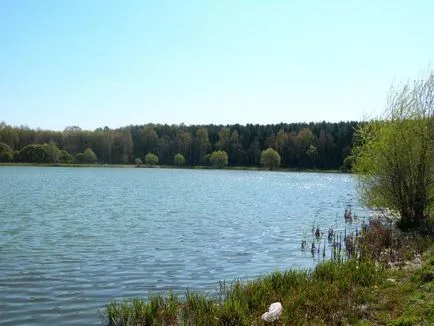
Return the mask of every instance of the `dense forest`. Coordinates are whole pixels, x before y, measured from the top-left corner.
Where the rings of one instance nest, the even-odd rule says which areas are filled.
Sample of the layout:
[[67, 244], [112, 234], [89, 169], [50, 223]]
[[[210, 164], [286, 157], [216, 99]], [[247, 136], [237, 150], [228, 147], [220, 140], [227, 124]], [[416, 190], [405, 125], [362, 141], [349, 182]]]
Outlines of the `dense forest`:
[[324, 123], [284, 123], [269, 125], [248, 124], [244, 125], [165, 125], [157, 124], [133, 125], [116, 129], [101, 128], [91, 131], [75, 126], [68, 127], [61, 131], [33, 129], [24, 126], [16, 127], [0, 122], [0, 161], [43, 163], [84, 163], [96, 162], [106, 164], [128, 164], [144, 158], [147, 153], [155, 153], [161, 165], [173, 165], [175, 154], [181, 154], [185, 159], [185, 164], [190, 166], [209, 165], [210, 155], [215, 150], [227, 152], [229, 166], [259, 166], [261, 151], [271, 147], [281, 155], [281, 167], [307, 169], [311, 168], [322, 169], [345, 169], [349, 164], [343, 160], [350, 155], [353, 139], [353, 133], [359, 122]]

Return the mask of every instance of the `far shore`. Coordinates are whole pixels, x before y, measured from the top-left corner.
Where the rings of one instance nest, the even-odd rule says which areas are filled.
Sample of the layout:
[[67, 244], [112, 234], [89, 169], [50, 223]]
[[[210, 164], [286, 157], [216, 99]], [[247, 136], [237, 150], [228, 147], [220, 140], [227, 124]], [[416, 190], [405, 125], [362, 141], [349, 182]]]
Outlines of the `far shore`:
[[346, 172], [338, 170], [308, 169], [286, 168], [269, 169], [261, 167], [235, 166], [227, 166], [223, 168], [217, 168], [210, 166], [191, 166], [161, 165], [150, 166], [145, 164], [138, 166], [134, 164], [88, 164], [66, 163], [60, 163], [56, 164], [50, 163], [18, 163], [14, 162], [12, 163], [0, 163], [0, 167], [5, 166], [34, 167], [67, 167], [88, 168], [90, 167], [95, 168], [152, 168], [175, 169], [207, 170], [228, 170], [251, 171], [261, 171], [284, 172], [300, 172], [323, 173], [351, 173], [350, 171]]

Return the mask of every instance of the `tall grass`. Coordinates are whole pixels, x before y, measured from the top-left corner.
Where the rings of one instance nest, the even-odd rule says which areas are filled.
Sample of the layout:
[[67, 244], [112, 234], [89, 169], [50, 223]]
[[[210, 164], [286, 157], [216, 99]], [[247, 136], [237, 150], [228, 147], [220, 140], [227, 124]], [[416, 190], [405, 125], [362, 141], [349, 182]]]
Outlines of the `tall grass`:
[[[380, 311], [403, 311], [402, 301], [411, 291], [419, 289], [419, 285], [414, 285], [411, 277], [408, 282], [412, 286], [404, 285], [393, 293], [386, 305], [377, 302], [383, 293], [377, 294], [379, 290], [389, 293], [388, 279], [395, 276], [395, 271], [391, 268], [422, 253], [433, 241], [432, 235], [424, 237], [412, 234], [405, 234], [378, 220], [371, 220], [363, 229], [338, 235], [337, 233], [328, 238], [331, 250], [336, 252], [330, 260], [319, 263], [313, 270], [297, 270], [277, 271], [250, 281], [244, 282], [237, 280], [231, 283], [221, 282], [217, 295], [211, 297], [201, 293], [188, 292], [183, 295], [168, 294], [135, 299], [118, 302], [114, 301], [106, 305], [103, 313], [104, 323], [111, 325], [264, 325], [261, 315], [267, 310], [270, 304], [277, 301], [281, 302], [284, 309], [280, 318], [274, 325], [332, 325], [353, 324], [370, 318], [376, 323], [382, 323], [391, 316], [385, 313], [381, 315], [374, 311], [367, 312], [368, 307], [378, 305]], [[429, 271], [422, 274], [417, 284], [425, 280], [433, 284], [434, 266], [428, 263]], [[429, 318], [429, 307], [423, 311]], [[415, 320], [420, 317], [410, 316]]]
[[137, 298], [122, 302], [113, 302], [106, 305], [104, 313], [105, 319], [108, 325], [262, 325], [261, 315], [267, 310], [270, 303], [278, 301], [282, 303], [284, 310], [280, 319], [275, 325], [324, 323], [329, 324], [337, 324], [351, 321], [360, 317], [360, 305], [364, 302], [358, 294], [361, 288], [367, 289], [381, 280], [381, 274], [376, 269], [372, 262], [362, 262], [350, 261], [345, 263], [326, 262], [320, 264], [312, 271], [299, 271], [291, 270], [273, 273], [245, 283], [237, 281], [230, 284], [222, 283], [218, 295], [212, 298], [200, 293], [187, 292], [184, 296], [158, 296], [150, 297], [148, 301]]

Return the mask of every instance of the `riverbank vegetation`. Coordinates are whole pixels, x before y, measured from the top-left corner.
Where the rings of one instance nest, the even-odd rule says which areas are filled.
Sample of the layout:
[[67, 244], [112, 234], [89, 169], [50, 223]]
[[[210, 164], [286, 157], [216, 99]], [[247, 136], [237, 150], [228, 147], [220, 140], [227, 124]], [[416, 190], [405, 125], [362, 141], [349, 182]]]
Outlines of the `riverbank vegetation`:
[[[108, 303], [102, 316], [109, 325], [261, 325], [266, 323], [260, 318], [272, 302], [281, 302], [284, 309], [282, 315], [273, 325], [378, 325], [434, 325], [434, 224], [433, 220], [434, 194], [434, 74], [426, 79], [413, 82], [392, 91], [385, 116], [360, 125], [355, 135], [355, 146], [351, 155], [345, 159], [348, 165], [353, 165], [359, 179], [359, 188], [362, 199], [368, 207], [374, 206], [386, 208], [391, 212], [380, 218], [371, 219], [350, 233], [345, 232], [343, 237], [330, 229], [327, 236], [332, 252], [330, 260], [318, 264], [314, 270], [275, 272], [257, 279], [244, 282], [240, 279], [229, 285], [222, 283], [217, 294], [213, 296], [188, 292], [183, 296], [171, 295], [150, 297], [146, 300], [139, 298], [129, 301]], [[271, 146], [261, 154], [261, 163], [271, 168], [275, 165], [268, 161], [279, 152]], [[306, 157], [315, 162], [317, 154], [313, 144], [304, 147]], [[319, 228], [311, 228], [319, 245], [323, 235]], [[352, 224], [353, 218], [350, 210], [345, 210], [345, 221]], [[311, 247], [312, 255], [320, 254], [313, 240]], [[324, 239], [323, 254], [325, 258], [326, 239]], [[308, 247], [305, 239], [301, 245], [304, 249]], [[301, 134], [310, 132], [303, 128]]]
[[260, 161], [261, 165], [271, 170], [271, 169], [275, 169], [279, 167], [280, 166], [281, 158], [277, 151], [271, 148], [269, 148], [261, 152], [261, 156]]
[[45, 163], [92, 163], [83, 161], [83, 155], [88, 148], [93, 151], [99, 164], [135, 164], [136, 158], [145, 163], [145, 155], [151, 153], [157, 157], [162, 166], [179, 166], [179, 161], [175, 162], [174, 157], [179, 153], [185, 160], [182, 165], [191, 167], [200, 166], [211, 166], [210, 158], [213, 152], [218, 151], [225, 152], [228, 157], [227, 167], [245, 167], [249, 168], [260, 167], [261, 152], [269, 148], [277, 152], [281, 158], [280, 167], [293, 169], [350, 170], [350, 161], [343, 160], [350, 155], [353, 142], [353, 134], [358, 122], [320, 123], [299, 123], [267, 125], [186, 125], [161, 125], [157, 124], [133, 125], [116, 129], [100, 128], [93, 131], [83, 130], [78, 127], [68, 127], [61, 131], [54, 131], [11, 126], [3, 122], [0, 126], [0, 162]]
[[104, 322], [109, 325], [266, 325], [261, 316], [272, 302], [281, 302], [284, 310], [279, 320], [273, 325], [336, 325], [340, 324], [365, 325], [377, 324], [390, 325], [428, 325], [434, 323], [434, 315], [432, 308], [434, 301], [434, 245], [432, 233], [403, 233], [389, 224], [376, 219], [371, 221], [370, 226], [356, 235], [360, 242], [357, 253], [344, 259], [337, 259], [321, 263], [313, 270], [295, 270], [279, 271], [245, 282], [238, 280], [230, 284], [221, 283], [216, 295], [208, 295], [201, 293], [188, 292], [181, 296], [173, 294], [151, 296], [147, 299], [137, 298], [120, 302], [114, 301], [106, 305], [102, 315]]
[[392, 90], [390, 94], [386, 112], [382, 119], [376, 119], [365, 124], [358, 129], [356, 135], [359, 142], [353, 151], [353, 166], [359, 181], [359, 188], [362, 199], [367, 207], [387, 207], [399, 213], [401, 227], [412, 227], [424, 224], [434, 209], [434, 74], [430, 74], [426, 79], [417, 80]]

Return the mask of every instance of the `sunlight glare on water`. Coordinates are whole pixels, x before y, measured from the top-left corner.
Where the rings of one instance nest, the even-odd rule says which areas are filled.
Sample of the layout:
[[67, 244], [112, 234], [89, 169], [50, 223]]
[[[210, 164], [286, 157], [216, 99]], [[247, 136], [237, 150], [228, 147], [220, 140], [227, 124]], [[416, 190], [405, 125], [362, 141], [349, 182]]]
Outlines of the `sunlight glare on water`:
[[145, 297], [150, 293], [173, 291], [181, 294], [188, 290], [215, 291], [219, 281], [250, 278], [279, 269], [312, 267], [316, 263], [310, 254], [299, 250], [303, 234], [310, 231], [314, 222], [324, 228], [336, 223], [342, 224], [343, 209], [349, 204], [361, 214], [366, 212], [358, 206], [352, 176], [343, 174], [300, 173], [205, 170], [89, 168], [0, 167], [0, 174], [0, 291], [0, 324], [11, 325], [68, 325], [101, 324], [98, 313], [110, 300], [133, 297]]

